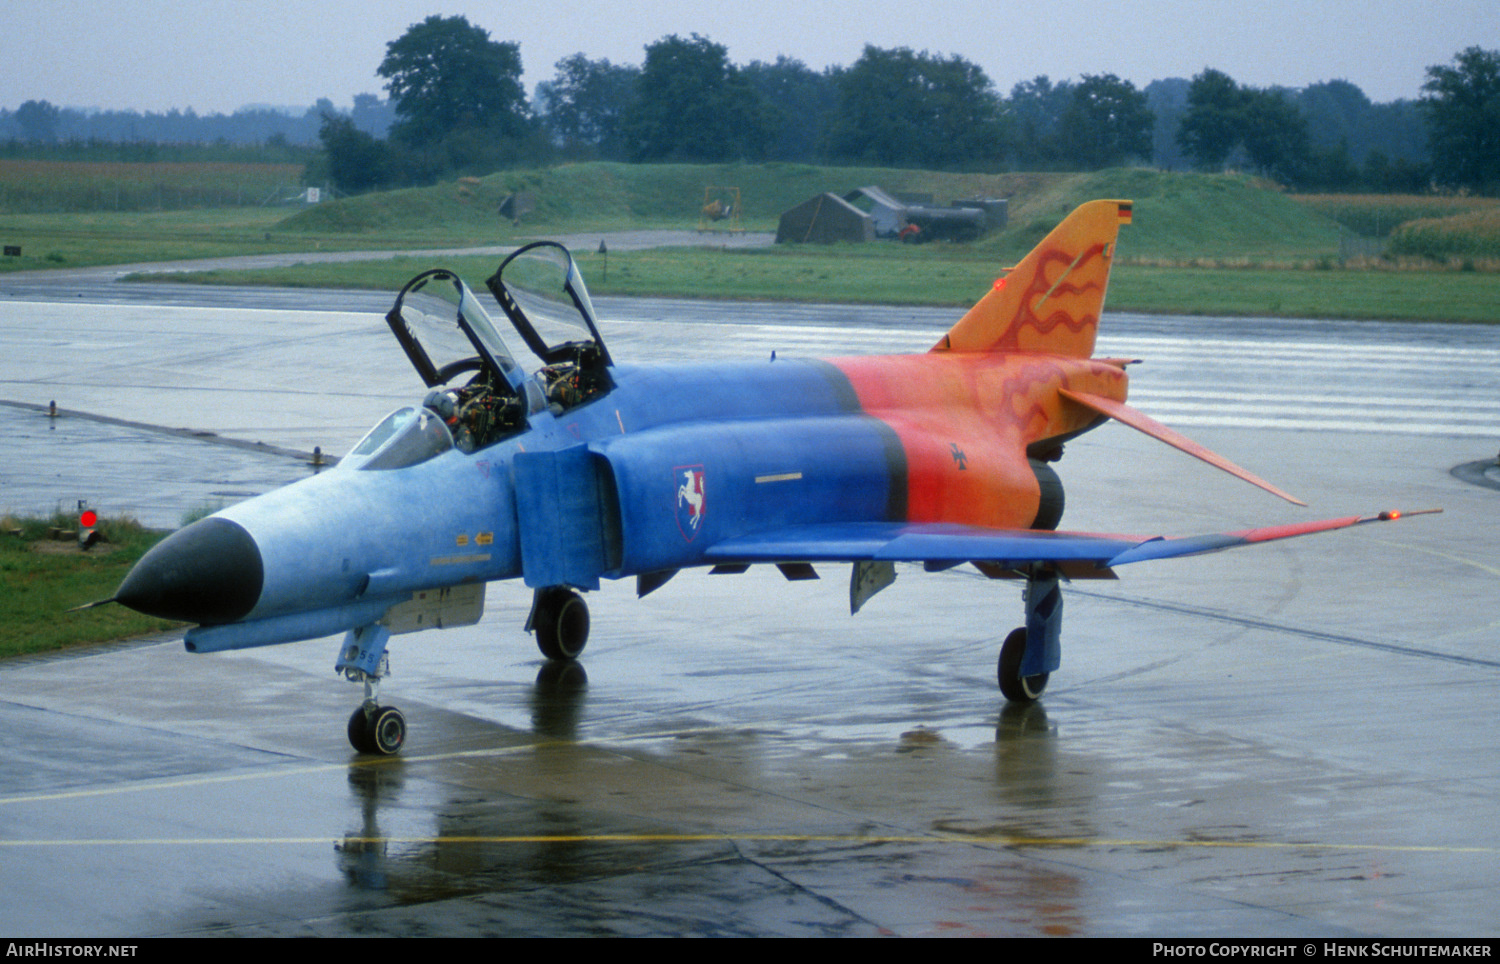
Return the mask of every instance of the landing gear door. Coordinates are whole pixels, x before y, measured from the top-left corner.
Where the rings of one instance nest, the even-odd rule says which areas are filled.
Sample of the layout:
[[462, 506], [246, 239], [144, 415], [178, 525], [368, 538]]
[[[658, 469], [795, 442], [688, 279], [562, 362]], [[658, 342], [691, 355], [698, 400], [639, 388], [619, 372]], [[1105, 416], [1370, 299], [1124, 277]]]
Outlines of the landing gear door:
[[486, 311], [463, 282], [448, 270], [436, 269], [414, 277], [401, 291], [385, 319], [425, 385], [431, 389], [446, 384], [463, 371], [488, 372], [496, 389], [522, 395], [525, 375], [508, 350]]

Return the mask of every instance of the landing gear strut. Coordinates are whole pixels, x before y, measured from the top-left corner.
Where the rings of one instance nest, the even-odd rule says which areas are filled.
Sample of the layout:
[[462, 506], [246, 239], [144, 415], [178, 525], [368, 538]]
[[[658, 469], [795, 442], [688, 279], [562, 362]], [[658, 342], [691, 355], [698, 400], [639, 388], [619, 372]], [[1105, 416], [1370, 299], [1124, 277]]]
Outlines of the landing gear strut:
[[584, 650], [588, 637], [590, 622], [587, 605], [580, 594], [564, 586], [554, 586], [536, 590], [533, 605], [526, 629], [535, 632], [540, 651], [549, 660], [571, 661], [576, 659]]
[[1060, 634], [1062, 610], [1062, 600], [1058, 574], [1052, 569], [1037, 569], [1028, 574], [1025, 592], [1026, 625], [1011, 632], [1002, 645], [998, 660], [997, 673], [1000, 690], [1008, 700], [1019, 703], [1033, 703], [1042, 693], [1052, 672], [1060, 665]]

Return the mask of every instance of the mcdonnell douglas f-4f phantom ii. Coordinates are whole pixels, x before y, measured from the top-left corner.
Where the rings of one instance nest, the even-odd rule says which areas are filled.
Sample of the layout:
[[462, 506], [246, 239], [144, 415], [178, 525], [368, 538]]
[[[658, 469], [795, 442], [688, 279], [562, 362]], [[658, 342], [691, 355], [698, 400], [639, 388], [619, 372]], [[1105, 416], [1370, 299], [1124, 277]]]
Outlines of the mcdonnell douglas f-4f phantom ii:
[[[893, 581], [895, 562], [921, 563], [931, 572], [970, 562], [988, 576], [1024, 579], [1025, 624], [1006, 638], [998, 658], [999, 687], [1010, 701], [1034, 701], [1060, 663], [1061, 580], [1105, 576], [1124, 563], [1197, 554], [1395, 518], [1394, 512], [1187, 538], [1152, 538], [1057, 531], [1064, 491], [1052, 467], [1065, 442], [1113, 418], [1295, 503], [1291, 496], [1125, 405], [1128, 361], [1091, 357], [1119, 226], [1131, 220], [1131, 202], [1098, 200], [1079, 207], [1012, 269], [925, 355], [632, 367], [614, 361], [600, 336], [589, 294], [567, 249], [547, 241], [526, 246], [507, 259], [486, 285], [541, 368], [528, 376], [475, 295], [450, 271], [426, 271], [403, 288], [386, 320], [430, 391], [422, 403], [399, 409], [375, 426], [334, 469], [218, 512], [171, 535], [142, 558], [114, 599], [142, 612], [199, 624], [186, 633], [187, 650], [203, 653], [344, 634], [335, 669], [365, 686], [365, 700], [349, 720], [349, 740], [361, 752], [395, 754], [407, 732], [400, 712], [376, 702], [392, 634], [478, 622], [487, 582], [520, 577], [535, 593], [527, 625], [548, 660], [574, 660], [585, 647], [590, 616], [579, 590], [598, 589], [601, 579], [634, 576], [642, 596], [690, 566], [731, 573], [769, 562], [790, 578], [811, 576], [813, 563], [852, 562], [851, 610]], [[565, 324], [573, 337], [548, 341]]]

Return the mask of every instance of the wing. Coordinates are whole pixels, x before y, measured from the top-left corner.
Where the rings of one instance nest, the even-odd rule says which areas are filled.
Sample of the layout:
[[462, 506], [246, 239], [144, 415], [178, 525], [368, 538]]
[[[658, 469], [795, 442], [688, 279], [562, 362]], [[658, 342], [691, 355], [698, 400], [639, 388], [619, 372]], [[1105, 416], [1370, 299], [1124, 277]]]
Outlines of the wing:
[[790, 527], [722, 541], [707, 550], [707, 558], [719, 563], [854, 561], [924, 562], [934, 569], [966, 562], [985, 563], [983, 568], [1018, 569], [1051, 563], [1073, 578], [1089, 575], [1091, 568], [1104, 576], [1111, 567], [1134, 562], [1189, 556], [1355, 526], [1442, 510], [1425, 510], [1419, 513], [1387, 512], [1197, 536], [1173, 538], [1073, 532], [997, 529], [941, 523], [833, 523]]

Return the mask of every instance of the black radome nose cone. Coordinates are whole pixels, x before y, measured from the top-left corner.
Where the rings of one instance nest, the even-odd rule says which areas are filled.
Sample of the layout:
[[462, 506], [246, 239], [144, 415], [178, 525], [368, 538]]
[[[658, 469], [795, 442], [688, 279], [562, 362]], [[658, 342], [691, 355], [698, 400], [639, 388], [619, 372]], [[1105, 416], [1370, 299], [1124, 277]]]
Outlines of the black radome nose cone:
[[235, 623], [251, 611], [261, 595], [264, 574], [261, 555], [253, 538], [243, 527], [226, 519], [211, 517], [184, 527], [151, 549], [127, 575], [115, 597], [116, 601], [148, 615], [203, 624]]

